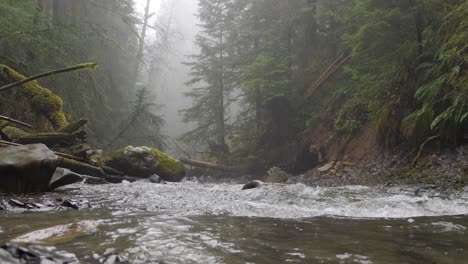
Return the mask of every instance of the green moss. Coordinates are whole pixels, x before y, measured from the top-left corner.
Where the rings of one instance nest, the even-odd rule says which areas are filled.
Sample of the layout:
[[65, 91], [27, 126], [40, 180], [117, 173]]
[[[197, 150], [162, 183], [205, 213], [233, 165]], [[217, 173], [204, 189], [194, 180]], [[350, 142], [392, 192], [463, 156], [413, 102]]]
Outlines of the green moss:
[[29, 134], [21, 129], [14, 127], [8, 126], [2, 129], [3, 133], [5, 133], [10, 139], [14, 140], [19, 138], [28, 136]]
[[182, 163], [155, 148], [151, 148], [151, 150], [155, 155], [160, 164], [157, 169], [159, 175], [172, 175], [172, 177], [178, 178], [182, 179], [185, 175], [185, 168]]
[[144, 177], [148, 177], [154, 174], [159, 175], [164, 181], [177, 182], [183, 179], [185, 175], [185, 168], [182, 163], [157, 149], [143, 146], [139, 147], [128, 146], [117, 151], [103, 161], [105, 165], [122, 171], [132, 176]]
[[[17, 88], [21, 95], [29, 99], [34, 110], [43, 115], [50, 121], [55, 129], [59, 129], [67, 125], [68, 125], [65, 115], [62, 111], [63, 102], [61, 98], [48, 89], [45, 88], [38, 84], [37, 81], [32, 81]], [[0, 82], [6, 84], [16, 82], [27, 78], [5, 65], [0, 64]]]
[[464, 163], [466, 164], [462, 164], [460, 168], [461, 174], [461, 178], [462, 178], [464, 183], [468, 183], [468, 163]]

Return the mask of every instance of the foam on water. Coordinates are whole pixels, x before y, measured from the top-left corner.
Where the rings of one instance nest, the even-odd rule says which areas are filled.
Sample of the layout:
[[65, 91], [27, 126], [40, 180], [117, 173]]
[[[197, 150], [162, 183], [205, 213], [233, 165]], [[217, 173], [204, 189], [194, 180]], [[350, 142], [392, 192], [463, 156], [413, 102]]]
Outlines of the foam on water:
[[328, 215], [358, 218], [405, 218], [425, 216], [459, 215], [468, 214], [468, 195], [463, 192], [454, 192], [450, 194], [444, 194], [435, 192], [420, 196], [414, 194], [415, 189], [410, 187], [404, 188], [372, 188], [360, 186], [354, 186], [334, 188], [309, 187], [302, 184], [288, 185], [267, 185], [257, 189], [241, 191], [242, 185], [232, 184], [202, 184], [190, 182], [162, 185], [145, 182], [98, 186], [87, 186], [79, 185], [78, 194], [105, 207], [125, 208], [129, 210], [139, 210], [168, 213], [182, 215], [230, 215], [296, 219]]

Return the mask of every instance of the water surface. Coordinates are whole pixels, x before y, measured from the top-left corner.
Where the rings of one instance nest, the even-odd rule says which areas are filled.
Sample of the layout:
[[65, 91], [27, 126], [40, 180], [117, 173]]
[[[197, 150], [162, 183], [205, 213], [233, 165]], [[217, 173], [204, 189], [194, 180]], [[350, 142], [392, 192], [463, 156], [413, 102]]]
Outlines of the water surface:
[[468, 255], [468, 195], [463, 192], [441, 192], [432, 190], [415, 193], [415, 187], [389, 187], [373, 188], [358, 186], [331, 188], [309, 187], [301, 184], [289, 185], [271, 185], [252, 190], [240, 191], [242, 184], [203, 184], [190, 182], [161, 185], [143, 182], [109, 185], [74, 185], [51, 195], [88, 200], [91, 206], [87, 209], [46, 212], [30, 212], [0, 213], [0, 244], [13, 240], [23, 243], [31, 243], [54, 252], [74, 254], [74, 259], [83, 263], [96, 263], [98, 257], [109, 252], [117, 252], [133, 263], [212, 263], [467, 263]]

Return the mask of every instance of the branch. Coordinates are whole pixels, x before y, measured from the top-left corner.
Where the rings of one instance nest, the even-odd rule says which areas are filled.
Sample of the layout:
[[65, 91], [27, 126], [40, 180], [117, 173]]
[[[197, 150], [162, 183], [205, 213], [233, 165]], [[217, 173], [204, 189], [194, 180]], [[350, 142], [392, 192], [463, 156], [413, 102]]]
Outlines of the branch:
[[414, 168], [415, 168], [418, 162], [423, 151], [425, 146], [431, 141], [435, 139], [439, 138], [438, 134], [437, 136], [433, 136], [428, 138], [420, 145], [419, 150], [416, 156], [413, 160], [411, 165], [413, 169]]
[[91, 69], [95, 69], [97, 65], [96, 63], [82, 63], [71, 67], [54, 70], [49, 72], [43, 73], [27, 78], [23, 80], [19, 81], [0, 87], [0, 92], [16, 87], [35, 80], [41, 78], [46, 77], [52, 75], [78, 70], [87, 68]]
[[23, 126], [25, 127], [32, 128], [32, 126], [26, 123], [10, 118], [6, 116], [0, 115], [0, 119], [3, 120], [8, 121], [8, 122]]

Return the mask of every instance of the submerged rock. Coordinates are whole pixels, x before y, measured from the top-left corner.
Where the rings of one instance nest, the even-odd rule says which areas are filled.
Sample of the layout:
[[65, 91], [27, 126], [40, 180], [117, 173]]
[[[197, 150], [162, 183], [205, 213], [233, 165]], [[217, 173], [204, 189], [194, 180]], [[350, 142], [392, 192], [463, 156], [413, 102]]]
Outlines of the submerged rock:
[[117, 169], [129, 175], [145, 178], [155, 174], [159, 175], [163, 180], [171, 182], [177, 182], [181, 180], [185, 177], [185, 168], [182, 163], [155, 148], [128, 146], [116, 152], [110, 157], [104, 161], [104, 165]]
[[58, 165], [58, 158], [52, 151], [42, 144], [32, 144], [34, 145], [16, 146], [12, 147], [0, 148], [0, 193], [27, 193], [46, 192], [48, 189], [50, 181]]
[[43, 212], [55, 210], [61, 210], [72, 209], [79, 210], [85, 208], [92, 208], [93, 206], [88, 200], [84, 199], [66, 199], [59, 197], [54, 199], [49, 197], [44, 198], [40, 197], [35, 197], [25, 196], [27, 197], [9, 198], [11, 199], [0, 200], [0, 211], [22, 212], [25, 211]]
[[36, 245], [28, 247], [21, 247], [13, 243], [9, 243], [0, 247], [0, 263], [16, 263], [20, 264], [24, 263], [45, 264], [70, 264], [79, 263], [79, 262], [75, 255], [64, 251], [60, 251], [53, 247], [45, 247]]
[[107, 253], [100, 257], [96, 257], [96, 259], [100, 262], [98, 263], [109, 264], [119, 263], [124, 264], [129, 264], [131, 263], [127, 261], [126, 258], [121, 255], [117, 253]]
[[159, 176], [155, 174], [155, 175], [150, 176], [148, 179], [151, 183], [166, 184], [166, 182]]
[[284, 171], [277, 167], [273, 167], [269, 169], [267, 173], [268, 175], [265, 180], [266, 182], [273, 183], [283, 183], [287, 181], [288, 181], [290, 175]]
[[258, 180], [254, 180], [254, 181], [248, 183], [243, 186], [242, 190], [244, 190], [258, 188], [264, 184], [264, 182]]

